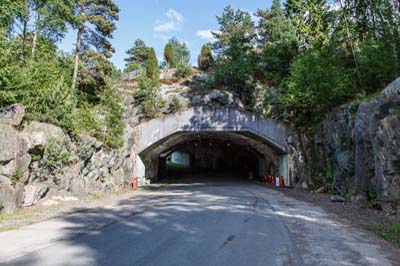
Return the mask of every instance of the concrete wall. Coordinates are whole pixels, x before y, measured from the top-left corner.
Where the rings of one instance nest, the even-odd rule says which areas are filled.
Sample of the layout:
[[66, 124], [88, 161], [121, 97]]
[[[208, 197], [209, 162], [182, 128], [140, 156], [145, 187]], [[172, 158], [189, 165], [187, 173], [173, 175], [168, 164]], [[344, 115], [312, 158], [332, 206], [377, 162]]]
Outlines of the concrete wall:
[[178, 132], [201, 132], [214, 131], [247, 132], [253, 133], [269, 143], [276, 149], [283, 153], [286, 153], [286, 129], [284, 125], [274, 120], [264, 118], [256, 114], [228, 107], [196, 107], [176, 113], [172, 115], [152, 120], [146, 123], [140, 125], [140, 134], [138, 148], [139, 154], [154, 145], [171, 135]]

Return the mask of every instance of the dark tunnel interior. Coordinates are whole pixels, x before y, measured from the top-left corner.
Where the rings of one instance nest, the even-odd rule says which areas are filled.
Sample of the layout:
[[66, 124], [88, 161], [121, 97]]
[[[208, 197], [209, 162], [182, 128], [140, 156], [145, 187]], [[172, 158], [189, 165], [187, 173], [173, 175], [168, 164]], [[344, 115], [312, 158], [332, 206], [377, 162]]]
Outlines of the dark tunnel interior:
[[185, 141], [176, 145], [164, 152], [160, 154], [159, 160], [158, 179], [161, 180], [167, 178], [201, 177], [206, 177], [211, 176], [215, 178], [239, 178], [243, 179], [248, 178], [258, 178], [260, 168], [259, 163], [263, 159], [263, 155], [259, 153], [253, 148], [245, 143], [238, 143], [229, 139], [225, 139], [200, 136], [198, 138]]

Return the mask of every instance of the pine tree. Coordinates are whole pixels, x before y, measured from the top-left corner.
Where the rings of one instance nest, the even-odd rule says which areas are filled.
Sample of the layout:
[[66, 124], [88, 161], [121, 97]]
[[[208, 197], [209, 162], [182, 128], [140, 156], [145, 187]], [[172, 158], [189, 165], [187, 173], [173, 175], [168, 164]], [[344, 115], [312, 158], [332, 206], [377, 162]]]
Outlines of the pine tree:
[[177, 38], [173, 37], [167, 42], [173, 47], [173, 51], [174, 55], [173, 54], [174, 59], [172, 65], [171, 63], [171, 67], [176, 67], [177, 63], [183, 61], [189, 62], [190, 60], [190, 52], [187, 46], [184, 42], [180, 42]]
[[139, 90], [136, 92], [135, 97], [141, 105], [142, 110], [146, 117], [150, 118], [154, 118], [157, 114], [161, 108], [162, 102], [159, 95], [159, 89], [160, 85], [159, 78], [159, 68], [157, 58], [155, 52], [153, 48], [149, 48], [148, 53], [146, 67], [146, 72], [142, 73], [139, 79]]
[[55, 42], [59, 41], [60, 39], [64, 38], [68, 25], [72, 25], [74, 23], [73, 10], [73, 1], [61, 0], [35, 0], [32, 1], [34, 17], [34, 21], [31, 53], [31, 57], [34, 58], [37, 45], [38, 36], [39, 34]]
[[7, 0], [2, 0], [2, 2], [0, 6], [0, 31], [7, 32], [11, 29], [13, 23], [15, 18], [21, 13], [23, 5], [23, 1]]
[[126, 63], [126, 69], [129, 71], [135, 70], [137, 69], [145, 66], [150, 48], [146, 46], [145, 42], [141, 39], [138, 39], [134, 41], [134, 46], [125, 53], [129, 56], [128, 57], [124, 59]]
[[213, 44], [213, 50], [219, 54], [223, 53], [229, 47], [235, 43], [236, 46], [240, 46], [247, 50], [253, 49], [253, 44], [252, 43], [255, 37], [255, 31], [254, 24], [249, 13], [241, 10], [234, 10], [231, 6], [227, 6], [224, 10], [222, 16], [217, 17], [218, 22], [220, 26], [218, 32], [211, 32], [216, 40]]
[[267, 77], [272, 80], [281, 81], [288, 73], [290, 65], [297, 52], [297, 45], [296, 30], [292, 23], [285, 15], [284, 9], [282, 8], [280, 0], [274, 0], [271, 9], [266, 11], [258, 9], [257, 14], [260, 19], [258, 25], [259, 45], [263, 48], [262, 59], [262, 67]]
[[320, 46], [327, 45], [329, 41], [330, 24], [328, 13], [329, 15], [329, 7], [326, 0], [287, 0], [285, 5], [286, 7], [287, 13], [297, 30], [297, 34], [302, 47], [309, 48], [313, 46]]
[[255, 29], [249, 13], [241, 10], [234, 10], [229, 6], [224, 9], [222, 16], [217, 18], [220, 25], [218, 32], [212, 32], [216, 40], [213, 44], [213, 50], [218, 54], [214, 78], [215, 86], [224, 86], [238, 93], [246, 106], [250, 108], [253, 106], [254, 78], [255, 63], [254, 48]]
[[148, 52], [148, 57], [146, 67], [146, 77], [158, 83], [159, 79], [159, 67], [158, 62], [155, 51], [153, 48], [150, 48]]
[[212, 51], [210, 46], [209, 44], [205, 44], [202, 46], [201, 53], [198, 58], [198, 67], [202, 70], [208, 70], [214, 63], [214, 59], [212, 55]]
[[174, 50], [173, 45], [171, 43], [167, 43], [164, 49], [164, 58], [167, 65], [167, 68], [170, 68], [175, 63]]
[[77, 14], [75, 27], [77, 28], [77, 38], [73, 76], [72, 87], [74, 89], [76, 88], [79, 69], [79, 61], [82, 55], [85, 50], [95, 49], [100, 54], [106, 58], [110, 58], [114, 50], [108, 39], [112, 38], [112, 34], [116, 28], [115, 21], [119, 19], [119, 7], [115, 4], [113, 0], [78, 0], [75, 7], [75, 10]]

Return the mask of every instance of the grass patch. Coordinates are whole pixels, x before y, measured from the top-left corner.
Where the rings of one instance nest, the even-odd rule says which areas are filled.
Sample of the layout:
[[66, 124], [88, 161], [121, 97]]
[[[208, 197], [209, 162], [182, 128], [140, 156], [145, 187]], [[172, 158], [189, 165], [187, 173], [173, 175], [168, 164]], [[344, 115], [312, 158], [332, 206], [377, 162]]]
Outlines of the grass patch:
[[[13, 214], [0, 214], [0, 232], [18, 228], [19, 227], [23, 225], [26, 225], [31, 224], [35, 217], [36, 216], [40, 214], [41, 212], [53, 209], [59, 208], [61, 206], [57, 205], [53, 205], [49, 206], [37, 206], [17, 209], [17, 211]], [[16, 222], [21, 221], [21, 220], [25, 221], [19, 225], [8, 225], [15, 221]], [[6, 224], [4, 225], [1, 224]]]
[[388, 225], [379, 225], [373, 224], [368, 226], [368, 229], [372, 231], [386, 240], [392, 243], [396, 246], [400, 248], [400, 223], [392, 223]]
[[145, 191], [155, 191], [165, 189], [169, 187], [170, 185], [171, 184], [163, 183], [156, 183], [158, 184], [153, 184], [140, 187], [138, 188]]

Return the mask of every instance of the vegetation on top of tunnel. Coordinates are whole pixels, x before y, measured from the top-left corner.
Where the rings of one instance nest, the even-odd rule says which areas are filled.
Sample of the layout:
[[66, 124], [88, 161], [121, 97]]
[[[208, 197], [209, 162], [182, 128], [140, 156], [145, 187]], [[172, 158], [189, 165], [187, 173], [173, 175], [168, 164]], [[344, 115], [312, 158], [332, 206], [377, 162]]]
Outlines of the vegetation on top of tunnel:
[[[280, 0], [274, 0], [271, 8], [266, 10], [259, 9], [257, 13], [258, 22], [254, 23], [249, 13], [241, 10], [236, 10], [228, 6], [217, 19], [220, 25], [219, 31], [213, 33], [216, 40], [212, 45], [214, 52], [217, 56], [214, 75], [209, 86], [222, 87], [237, 92], [250, 110], [260, 111], [266, 114], [289, 122], [306, 131], [310, 129], [324, 117], [327, 112], [344, 103], [373, 95], [398, 76], [399, 60], [399, 4], [391, 1], [333, 1], [335, 2], [306, 0], [302, 1], [287, 1], [283, 7]], [[257, 96], [260, 92], [264, 96], [262, 105], [257, 106]]]
[[[317, 123], [323, 119], [327, 112], [349, 102], [357, 102], [374, 97], [382, 88], [397, 77], [400, 64], [400, 37], [399, 4], [388, 0], [368, 2], [362, 1], [331, 1], [321, 0], [287, 1], [283, 4], [278, 0], [274, 0], [271, 9], [259, 9], [256, 13], [257, 21], [253, 20], [249, 12], [227, 6], [217, 18], [219, 29], [212, 33], [214, 41], [203, 46], [199, 59], [199, 68], [209, 72], [206, 88], [211, 89], [223, 89], [237, 93], [247, 109], [256, 112], [291, 123], [305, 133], [312, 131]], [[151, 95], [143, 100], [144, 110], [150, 118], [155, 116], [164, 102], [155, 100], [159, 86], [141, 86], [141, 90]], [[179, 56], [177, 51], [185, 51], [185, 45], [175, 39], [167, 44], [164, 56], [166, 60], [160, 67], [172, 67]], [[188, 59], [190, 55], [187, 50], [180, 57]], [[142, 50], [138, 48], [136, 56], [140, 57]]]
[[[248, 12], [227, 6], [217, 18], [219, 29], [213, 33], [214, 41], [204, 45], [199, 58], [199, 68], [211, 72], [206, 87], [229, 90], [237, 93], [245, 104], [246, 108], [293, 124], [304, 132], [309, 131], [332, 109], [350, 101], [357, 101], [374, 95], [399, 74], [400, 60], [399, 3], [390, 0], [366, 1], [289, 0], [282, 4], [280, 0], [274, 0], [270, 9], [260, 8], [256, 13], [257, 20]], [[115, 68], [109, 60], [115, 49], [111, 45], [112, 34], [116, 29], [120, 9], [113, 0], [90, 2], [87, 7], [83, 1], [5, 1], [0, 8], [0, 106], [20, 102], [28, 108], [29, 118], [57, 124], [73, 134], [88, 133], [104, 141], [111, 147], [120, 147], [123, 126], [121, 122], [122, 113], [121, 100], [115, 85], [121, 77], [121, 72]], [[166, 44], [164, 56], [165, 62], [159, 63], [153, 49], [138, 38], [127, 52], [125, 72], [137, 71], [143, 73], [139, 83], [140, 88], [136, 96], [148, 118], [156, 117], [166, 103], [159, 98], [158, 68], [177, 68], [178, 75], [185, 77], [191, 74], [189, 49], [186, 44], [174, 37]], [[68, 28], [76, 29], [77, 38], [76, 51], [72, 54], [65, 54], [57, 50], [56, 44], [65, 38]], [[171, 108], [174, 112], [180, 108]]]

